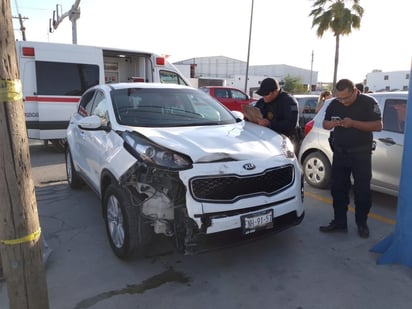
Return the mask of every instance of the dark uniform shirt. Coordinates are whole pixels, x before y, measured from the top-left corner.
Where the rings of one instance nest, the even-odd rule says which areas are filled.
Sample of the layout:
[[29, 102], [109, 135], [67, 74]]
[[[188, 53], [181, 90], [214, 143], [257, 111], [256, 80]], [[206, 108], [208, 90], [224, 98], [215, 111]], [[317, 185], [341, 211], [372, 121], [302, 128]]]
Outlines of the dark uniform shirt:
[[[354, 103], [348, 106], [345, 106], [335, 98], [326, 109], [325, 120], [330, 121], [332, 116], [333, 117], [339, 116], [342, 120], [346, 117], [359, 121], [372, 121], [381, 120], [381, 112], [378, 104], [374, 98], [368, 95], [362, 94], [357, 94], [357, 97]], [[373, 133], [364, 131], [354, 128], [346, 128], [338, 126], [334, 128], [334, 147], [337, 147], [345, 149], [364, 147], [368, 147], [372, 148]]]
[[298, 104], [295, 98], [290, 95], [286, 92], [281, 89], [276, 99], [266, 104], [262, 97], [255, 105], [255, 107], [259, 108], [264, 118], [268, 119], [270, 122], [270, 128], [278, 133], [283, 134], [289, 137], [293, 136], [296, 133], [298, 125]]

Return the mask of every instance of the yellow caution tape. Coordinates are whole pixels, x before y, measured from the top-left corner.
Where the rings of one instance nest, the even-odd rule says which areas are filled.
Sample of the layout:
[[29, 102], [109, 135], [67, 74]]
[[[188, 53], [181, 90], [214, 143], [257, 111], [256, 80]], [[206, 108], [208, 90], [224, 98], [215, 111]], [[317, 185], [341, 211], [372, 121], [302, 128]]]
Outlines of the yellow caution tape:
[[19, 80], [0, 80], [0, 102], [11, 102], [20, 100], [23, 98], [21, 81]]
[[24, 243], [36, 240], [40, 237], [41, 233], [41, 228], [39, 227], [40, 228], [36, 231], [26, 236], [20, 238], [8, 240], [0, 240], [0, 243], [7, 245], [15, 245]]

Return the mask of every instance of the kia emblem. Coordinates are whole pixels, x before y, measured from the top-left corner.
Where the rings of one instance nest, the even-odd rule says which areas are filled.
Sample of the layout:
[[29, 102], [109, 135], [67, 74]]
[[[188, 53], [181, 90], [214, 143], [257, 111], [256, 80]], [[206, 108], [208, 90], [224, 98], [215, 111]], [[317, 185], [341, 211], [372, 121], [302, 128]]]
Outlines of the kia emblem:
[[248, 164], [244, 164], [243, 167], [245, 170], [252, 170], [256, 168], [256, 166], [252, 163], [246, 163]]

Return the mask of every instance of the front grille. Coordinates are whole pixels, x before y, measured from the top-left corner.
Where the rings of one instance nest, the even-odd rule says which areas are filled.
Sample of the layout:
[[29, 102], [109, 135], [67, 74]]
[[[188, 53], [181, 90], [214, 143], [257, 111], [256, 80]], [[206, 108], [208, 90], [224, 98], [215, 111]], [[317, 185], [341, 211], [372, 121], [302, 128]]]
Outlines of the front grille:
[[244, 176], [234, 175], [213, 175], [202, 177], [195, 177], [190, 180], [190, 190], [192, 195], [195, 200], [199, 201], [215, 203], [220, 202], [226, 203], [233, 202], [242, 198], [263, 194], [269, 196], [273, 195], [291, 186], [294, 180], [294, 166], [289, 164], [264, 171], [263, 173]]

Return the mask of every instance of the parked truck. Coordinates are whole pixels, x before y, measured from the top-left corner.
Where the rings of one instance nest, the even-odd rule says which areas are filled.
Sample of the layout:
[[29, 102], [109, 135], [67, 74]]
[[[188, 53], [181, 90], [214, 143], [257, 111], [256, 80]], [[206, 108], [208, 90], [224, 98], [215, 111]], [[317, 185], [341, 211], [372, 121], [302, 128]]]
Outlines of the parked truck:
[[175, 66], [166, 61], [165, 57], [149, 52], [100, 47], [40, 42], [16, 41], [16, 48], [23, 91], [23, 97], [27, 131], [29, 138], [50, 141], [60, 150], [65, 144], [66, 131], [71, 115], [75, 112], [77, 104], [84, 91], [94, 85], [104, 83], [127, 82], [157, 82], [190, 85], [190, 83]]

